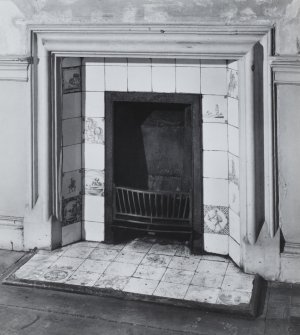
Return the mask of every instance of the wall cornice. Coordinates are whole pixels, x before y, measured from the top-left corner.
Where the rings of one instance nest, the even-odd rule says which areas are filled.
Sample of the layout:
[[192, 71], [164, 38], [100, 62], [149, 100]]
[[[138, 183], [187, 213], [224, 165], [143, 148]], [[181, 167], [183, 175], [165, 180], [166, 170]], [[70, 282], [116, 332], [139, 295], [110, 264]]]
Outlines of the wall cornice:
[[0, 81], [16, 81], [27, 82], [28, 80], [28, 72], [30, 63], [30, 58], [0, 58]]
[[282, 57], [275, 57], [271, 59], [271, 66], [273, 74], [273, 80], [275, 84], [281, 84], [300, 85], [300, 56], [286, 56]]

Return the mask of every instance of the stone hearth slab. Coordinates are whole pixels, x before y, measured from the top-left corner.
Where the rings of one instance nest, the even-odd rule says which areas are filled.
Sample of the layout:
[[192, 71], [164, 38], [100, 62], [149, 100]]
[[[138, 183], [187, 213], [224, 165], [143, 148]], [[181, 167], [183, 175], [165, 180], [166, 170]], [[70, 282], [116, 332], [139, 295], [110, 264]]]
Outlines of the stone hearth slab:
[[219, 256], [191, 255], [184, 245], [177, 243], [171, 243], [167, 241], [150, 239], [136, 239], [125, 244], [115, 245], [100, 243], [79, 242], [51, 252], [40, 250], [29, 255], [26, 262], [22, 264], [3, 280], [3, 284], [43, 287], [74, 292], [98, 295], [106, 295], [124, 299], [150, 301], [181, 306], [236, 313], [251, 316], [256, 316], [257, 308], [263, 296], [262, 292], [263, 282], [260, 277], [250, 274], [245, 274], [228, 258]]

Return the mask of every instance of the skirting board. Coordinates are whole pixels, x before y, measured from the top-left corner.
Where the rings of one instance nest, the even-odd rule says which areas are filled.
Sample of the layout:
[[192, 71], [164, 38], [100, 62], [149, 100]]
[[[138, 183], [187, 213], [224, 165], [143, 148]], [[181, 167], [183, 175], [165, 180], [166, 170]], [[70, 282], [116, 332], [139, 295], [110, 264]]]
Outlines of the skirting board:
[[13, 250], [19, 251], [24, 250], [23, 235], [23, 218], [18, 217], [4, 216], [0, 216], [0, 249], [4, 249]]

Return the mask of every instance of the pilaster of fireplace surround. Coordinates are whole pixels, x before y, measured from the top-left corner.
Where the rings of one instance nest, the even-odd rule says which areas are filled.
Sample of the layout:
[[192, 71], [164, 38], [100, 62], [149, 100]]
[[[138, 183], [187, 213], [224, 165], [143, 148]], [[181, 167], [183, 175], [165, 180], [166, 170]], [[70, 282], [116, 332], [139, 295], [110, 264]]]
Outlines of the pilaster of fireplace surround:
[[[239, 60], [240, 84], [241, 91], [240, 108], [241, 113], [240, 144], [241, 154], [240, 158], [241, 230], [241, 251], [246, 244], [254, 245], [262, 225], [267, 225], [270, 237], [274, 236], [277, 230], [278, 224], [274, 218], [273, 175], [273, 122], [271, 110], [271, 90], [268, 74], [263, 78], [264, 110], [264, 123], [255, 127], [255, 109], [253, 91], [253, 48], [256, 43], [262, 46], [264, 73], [269, 74], [268, 58], [271, 53], [271, 27], [261, 26], [163, 26], [153, 26], [96, 26], [69, 27], [55, 26], [31, 27], [32, 41], [32, 53], [34, 61], [32, 86], [34, 101], [32, 113], [32, 181], [31, 185], [32, 203], [24, 220], [24, 234], [25, 248], [39, 247], [52, 249], [61, 244], [61, 225], [58, 219], [59, 207], [58, 203], [57, 166], [52, 163], [57, 161], [57, 135], [55, 127], [56, 112], [50, 88], [53, 81], [49, 59], [62, 56], [93, 57], [132, 57], [145, 58], [226, 59]], [[255, 131], [263, 130], [265, 151], [258, 157], [255, 148]], [[264, 163], [264, 194], [258, 193], [261, 177], [258, 177], [255, 167], [259, 157]], [[265, 199], [263, 209], [257, 206], [258, 196]], [[243, 264], [243, 252], [241, 252], [241, 264]]]

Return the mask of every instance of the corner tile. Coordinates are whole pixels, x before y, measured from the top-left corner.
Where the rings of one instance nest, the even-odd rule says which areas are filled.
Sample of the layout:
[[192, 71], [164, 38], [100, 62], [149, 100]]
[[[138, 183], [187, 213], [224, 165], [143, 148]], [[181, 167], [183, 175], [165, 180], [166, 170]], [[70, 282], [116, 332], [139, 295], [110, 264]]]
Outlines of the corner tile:
[[62, 83], [63, 87], [63, 94], [79, 92], [81, 91], [81, 68], [82, 67], [78, 66], [77, 67], [73, 67], [67, 68], [62, 69], [62, 73], [63, 81]]
[[219, 304], [230, 305], [249, 304], [251, 299], [251, 293], [249, 292], [245, 292], [233, 290], [221, 290], [221, 291], [218, 297], [217, 303]]
[[104, 65], [103, 61], [98, 63], [87, 63], [82, 67], [83, 75], [83, 91], [90, 92], [103, 92], [105, 91], [104, 78]]
[[210, 122], [227, 123], [228, 116], [227, 115], [227, 96], [207, 95], [203, 95], [202, 102], [202, 110], [203, 110], [202, 114], [203, 122]]

